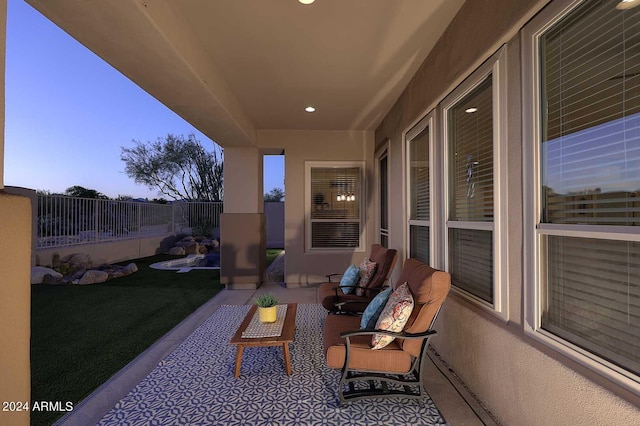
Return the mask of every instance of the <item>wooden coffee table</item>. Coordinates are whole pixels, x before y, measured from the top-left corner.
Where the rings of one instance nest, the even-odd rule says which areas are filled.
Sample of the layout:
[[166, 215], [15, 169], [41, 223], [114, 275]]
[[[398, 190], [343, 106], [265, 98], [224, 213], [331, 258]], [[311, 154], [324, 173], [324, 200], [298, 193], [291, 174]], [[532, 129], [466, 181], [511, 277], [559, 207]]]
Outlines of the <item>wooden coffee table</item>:
[[237, 346], [236, 358], [234, 376], [239, 378], [241, 367], [243, 351], [245, 347], [274, 346], [282, 346], [283, 350], [285, 369], [288, 375], [292, 374], [289, 349], [289, 343], [293, 342], [294, 338], [297, 303], [287, 304], [287, 308], [281, 335], [275, 337], [253, 338], [243, 338], [242, 334], [246, 329], [257, 310], [257, 306], [253, 305], [235, 334], [229, 344]]

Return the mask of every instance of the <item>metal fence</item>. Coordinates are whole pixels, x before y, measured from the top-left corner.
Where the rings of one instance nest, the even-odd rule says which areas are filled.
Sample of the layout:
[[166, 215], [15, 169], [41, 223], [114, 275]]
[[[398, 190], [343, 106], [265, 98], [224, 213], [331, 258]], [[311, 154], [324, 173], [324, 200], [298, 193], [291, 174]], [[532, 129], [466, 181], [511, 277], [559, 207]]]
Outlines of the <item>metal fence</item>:
[[187, 232], [191, 230], [195, 233], [210, 233], [215, 228], [219, 227], [219, 219], [222, 209], [222, 202], [178, 202], [171, 204], [156, 204], [132, 201], [121, 201], [68, 197], [55, 195], [38, 195], [38, 202], [36, 223], [37, 241], [37, 248], [65, 246], [163, 235], [175, 232]]

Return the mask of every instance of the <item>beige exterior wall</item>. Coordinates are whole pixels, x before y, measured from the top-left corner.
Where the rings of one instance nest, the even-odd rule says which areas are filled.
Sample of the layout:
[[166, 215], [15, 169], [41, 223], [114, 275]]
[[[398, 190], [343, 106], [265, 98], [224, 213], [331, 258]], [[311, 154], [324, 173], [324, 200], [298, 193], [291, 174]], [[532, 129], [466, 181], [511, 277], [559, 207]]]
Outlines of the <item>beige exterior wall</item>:
[[247, 148], [225, 148], [224, 153], [224, 213], [264, 213], [263, 192], [263, 158], [261, 152], [256, 148], [251, 147]]
[[170, 235], [99, 243], [40, 249], [35, 250], [36, 264], [44, 266], [51, 265], [53, 255], [57, 254], [62, 258], [70, 254], [77, 253], [84, 253], [89, 255], [94, 265], [98, 265], [104, 263], [115, 263], [155, 255], [166, 251], [176, 239], [175, 235], [171, 234]]
[[229, 289], [255, 289], [262, 283], [266, 263], [265, 248], [265, 215], [261, 213], [223, 213], [221, 217], [220, 280]]
[[375, 140], [378, 147], [390, 140], [390, 246], [399, 249], [401, 256], [406, 257], [405, 209], [392, 208], [406, 204], [404, 133], [432, 109], [476, 68], [502, 45], [507, 43], [508, 106], [507, 145], [507, 206], [508, 247], [506, 251], [508, 292], [509, 323], [502, 321], [451, 293], [435, 326], [440, 334], [431, 341], [448, 364], [499, 420], [504, 425], [534, 425], [547, 424], [562, 425], [607, 424], [625, 425], [640, 424], [639, 397], [526, 336], [523, 327], [523, 285], [522, 164], [520, 54], [519, 31], [528, 20], [549, 1], [545, 0], [474, 0], [467, 1], [398, 101], [376, 131]]
[[266, 236], [266, 248], [284, 248], [284, 208], [285, 204], [282, 202], [267, 202], [264, 206], [265, 210]]
[[[0, 348], [0, 401], [30, 402], [30, 295], [31, 209], [29, 198], [8, 194], [0, 189]], [[29, 412], [0, 412], [0, 425], [29, 425]]]
[[9, 186], [4, 188], [8, 194], [20, 195], [29, 198], [31, 205], [32, 222], [31, 245], [31, 265], [34, 266], [36, 265], [36, 256], [35, 252], [37, 235], [36, 223], [37, 213], [37, 195], [35, 190], [26, 188]]
[[344, 252], [305, 253], [305, 197], [311, 196], [305, 190], [305, 161], [365, 161], [365, 173], [366, 197], [365, 218], [373, 217], [374, 212], [372, 204], [374, 137], [373, 132], [355, 131], [288, 131], [267, 130], [258, 132], [258, 143], [261, 148], [272, 148], [285, 149], [285, 232], [286, 272], [285, 280], [288, 286], [308, 285], [323, 282], [326, 274], [343, 272], [350, 262], [360, 263], [365, 256], [374, 238], [372, 220], [366, 220], [364, 234], [365, 242], [364, 246], [365, 250], [361, 252], [348, 251]]

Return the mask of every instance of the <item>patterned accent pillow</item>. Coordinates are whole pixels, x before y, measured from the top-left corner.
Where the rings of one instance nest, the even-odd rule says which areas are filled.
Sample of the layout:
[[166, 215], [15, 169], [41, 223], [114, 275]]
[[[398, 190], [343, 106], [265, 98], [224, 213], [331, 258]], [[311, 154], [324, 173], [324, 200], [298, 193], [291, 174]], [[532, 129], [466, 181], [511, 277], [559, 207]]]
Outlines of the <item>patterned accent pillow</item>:
[[[360, 270], [356, 265], [352, 264], [347, 269], [343, 275], [340, 281], [340, 286], [354, 286], [358, 283], [360, 276]], [[344, 294], [348, 294], [352, 292], [356, 287], [342, 287], [341, 289]]]
[[[386, 330], [394, 332], [398, 332], [402, 331], [409, 318], [414, 307], [414, 301], [409, 289], [409, 285], [405, 282], [394, 291], [389, 298], [377, 322], [375, 328], [381, 330]], [[374, 334], [372, 338], [372, 349], [380, 349], [386, 346], [394, 340], [395, 337], [378, 334]]]
[[375, 325], [391, 294], [392, 289], [390, 287], [383, 290], [378, 294], [374, 298], [368, 305], [364, 311], [362, 315], [361, 322], [361, 329], [371, 329], [375, 327]]
[[377, 264], [371, 261], [366, 257], [359, 266], [360, 278], [358, 285], [358, 288], [356, 288], [356, 296], [364, 296], [365, 291], [364, 287], [366, 287], [371, 279], [375, 273], [377, 268]]

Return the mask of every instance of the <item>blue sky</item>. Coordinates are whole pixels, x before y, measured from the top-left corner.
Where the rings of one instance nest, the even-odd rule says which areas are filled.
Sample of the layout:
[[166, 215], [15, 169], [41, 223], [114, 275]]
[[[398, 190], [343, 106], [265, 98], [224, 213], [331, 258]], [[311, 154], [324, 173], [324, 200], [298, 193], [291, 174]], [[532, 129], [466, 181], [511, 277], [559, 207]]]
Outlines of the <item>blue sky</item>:
[[[111, 197], [119, 195], [154, 198], [159, 196], [157, 191], [135, 184], [124, 172], [124, 164], [120, 159], [121, 146], [132, 146], [132, 139], [143, 141], [155, 140], [170, 133], [186, 135], [193, 132], [207, 150], [212, 148], [213, 142], [60, 29], [22, 0], [8, 0], [8, 7], [6, 59], [5, 185], [62, 192], [68, 187], [78, 185], [97, 190]], [[265, 158], [265, 193], [274, 187], [284, 187], [284, 156], [270, 156]]]

